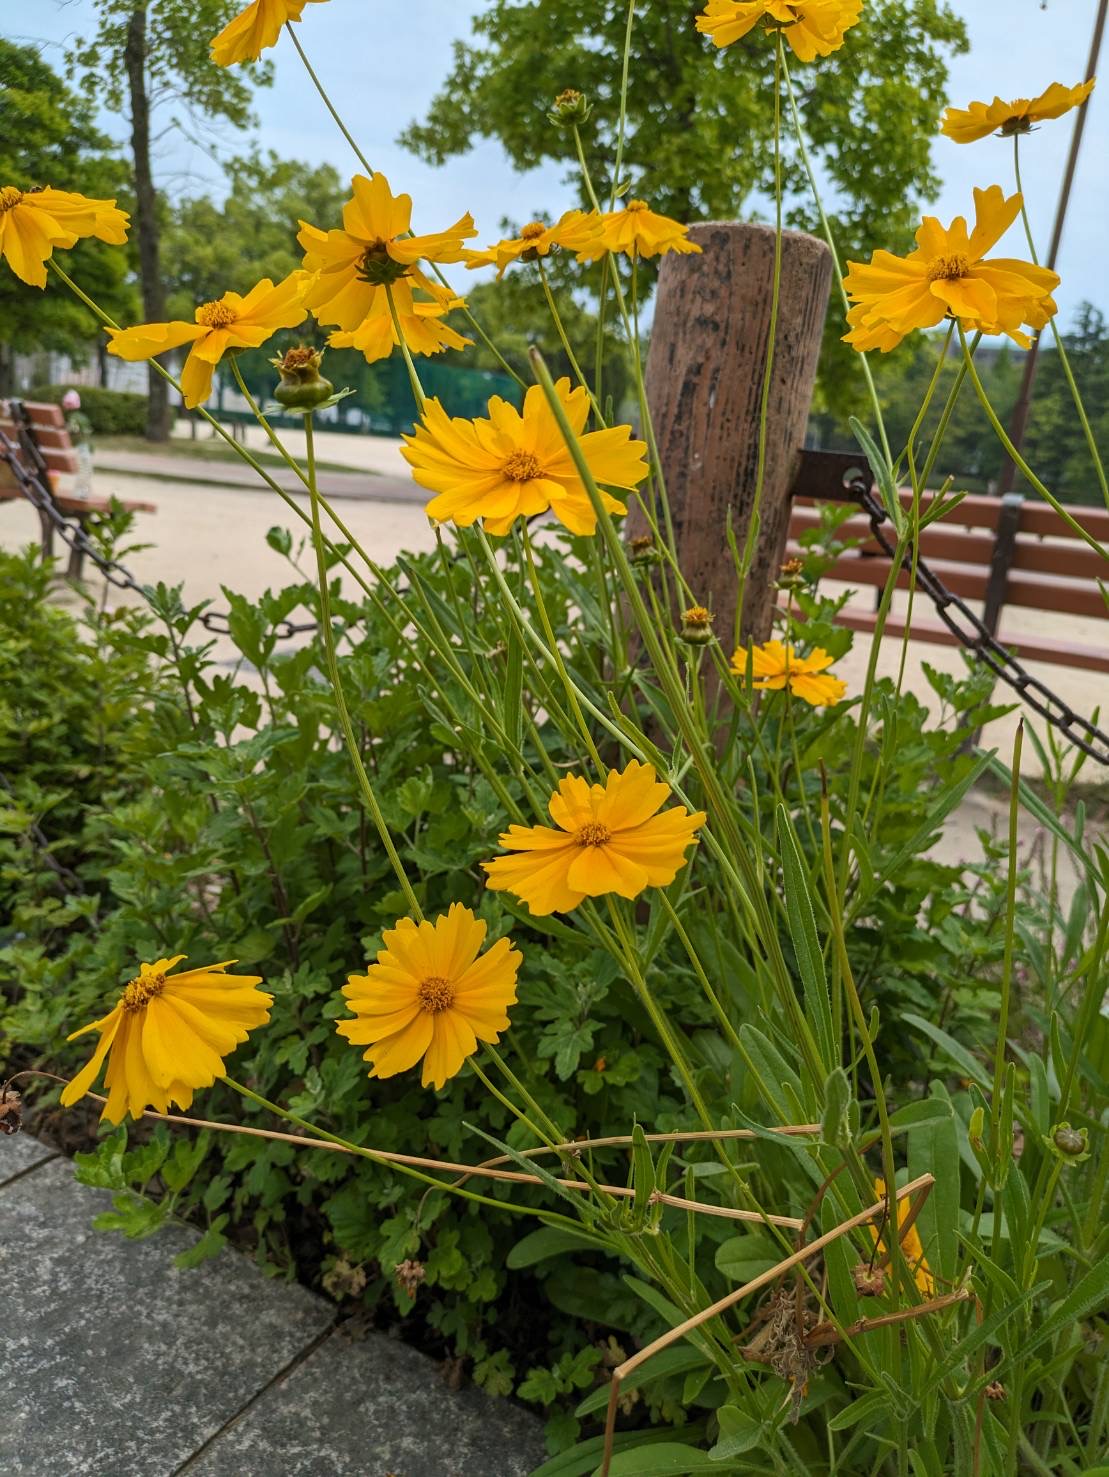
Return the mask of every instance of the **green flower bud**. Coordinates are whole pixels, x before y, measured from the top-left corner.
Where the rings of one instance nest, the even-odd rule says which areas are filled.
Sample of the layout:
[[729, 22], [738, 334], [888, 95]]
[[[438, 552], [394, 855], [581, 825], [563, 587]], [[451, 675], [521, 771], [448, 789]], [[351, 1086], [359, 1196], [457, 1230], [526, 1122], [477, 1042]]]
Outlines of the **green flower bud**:
[[274, 392], [274, 399], [285, 408], [297, 410], [310, 410], [328, 400], [334, 395], [334, 385], [319, 373], [323, 351], [302, 346], [287, 350], [284, 356], [277, 356], [269, 362], [280, 371], [280, 382]]
[[592, 111], [592, 106], [583, 94], [572, 88], [565, 90], [557, 96], [547, 116], [552, 125], [562, 128], [570, 128], [586, 123]]
[[683, 612], [679, 639], [688, 644], [696, 646], [709, 644], [713, 638], [711, 626], [714, 617], [704, 606], [696, 605]]
[[1089, 1158], [1088, 1133], [1085, 1128], [1075, 1129], [1066, 1120], [1057, 1125], [1053, 1126], [1050, 1137], [1044, 1139], [1045, 1146], [1065, 1163], [1072, 1165], [1083, 1162]]

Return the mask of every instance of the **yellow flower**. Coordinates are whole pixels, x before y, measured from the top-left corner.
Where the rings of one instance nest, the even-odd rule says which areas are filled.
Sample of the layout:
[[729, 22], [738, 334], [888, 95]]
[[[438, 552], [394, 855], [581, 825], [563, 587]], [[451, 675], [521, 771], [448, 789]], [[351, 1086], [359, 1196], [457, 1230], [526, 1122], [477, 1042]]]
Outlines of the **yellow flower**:
[[858, 349], [892, 349], [909, 331], [935, 326], [947, 315], [958, 319], [967, 330], [1006, 335], [1025, 348], [1030, 342], [1021, 325], [1040, 330], [1057, 309], [1050, 295], [1060, 280], [1056, 273], [1023, 260], [1006, 258], [984, 260], [985, 254], [1004, 235], [1019, 213], [1023, 197], [1018, 193], [1006, 198], [998, 185], [975, 191], [976, 225], [969, 235], [964, 217], [957, 217], [946, 230], [935, 217], [925, 217], [916, 234], [917, 249], [904, 258], [879, 250], [867, 265], [849, 261], [844, 287], [855, 305], [847, 315], [851, 330], [844, 339]]
[[492, 890], [507, 890], [527, 904], [531, 914], [539, 916], [570, 911], [585, 899], [612, 893], [632, 899], [649, 886], [668, 886], [685, 862], [685, 853], [707, 816], [701, 811], [690, 815], [682, 805], [657, 813], [671, 793], [669, 786], [657, 781], [654, 767], [632, 760], [622, 772], [610, 771], [603, 786], [573, 775], [562, 780], [548, 807], [556, 828], [513, 826], [498, 839], [502, 848], [517, 853], [482, 863]]
[[[823, 648], [817, 647], [806, 657], [799, 656], [792, 645], [784, 646], [779, 640], [769, 640], [762, 645], [753, 647], [751, 652], [752, 688], [756, 690], [781, 690], [786, 688], [812, 706], [831, 706], [840, 701], [846, 692], [846, 684], [840, 679], [825, 673], [835, 660]], [[741, 678], [745, 677], [747, 668], [747, 651], [739, 647], [732, 656], [731, 673]]]
[[285, 22], [299, 21], [306, 3], [323, 3], [323, 0], [253, 0], [250, 4], [210, 41], [211, 61], [224, 67], [245, 61], [257, 61], [262, 51], [275, 45]]
[[1035, 99], [1018, 98], [1008, 103], [995, 96], [993, 103], [971, 102], [966, 110], [949, 107], [945, 110], [941, 125], [941, 132], [960, 144], [974, 142], [996, 131], [1005, 136], [1028, 133], [1036, 122], [1056, 118], [1083, 103], [1092, 93], [1096, 79], [1071, 87], [1055, 82]]
[[423, 1058], [422, 1085], [439, 1088], [460, 1069], [480, 1041], [494, 1042], [509, 1025], [507, 1007], [516, 1001], [516, 976], [522, 957], [504, 937], [480, 955], [488, 926], [457, 902], [433, 923], [405, 918], [383, 936], [385, 947], [363, 975], [352, 974], [342, 992], [357, 1019], [338, 1022], [337, 1031], [353, 1043], [368, 1046], [363, 1058], [371, 1063], [370, 1077], [386, 1078], [407, 1070]]
[[595, 241], [585, 244], [578, 252], [578, 261], [595, 260], [607, 251], [622, 253], [632, 256], [651, 257], [673, 251], [687, 254], [700, 253], [703, 248], [687, 239], [689, 227], [670, 218], [653, 212], [644, 200], [632, 199], [623, 209], [605, 213], [601, 218], [601, 234]]
[[[304, 300], [321, 324], [337, 326], [342, 332], [328, 340], [332, 345], [359, 347], [370, 361], [390, 354], [395, 338], [386, 288], [390, 290], [406, 343], [414, 353], [431, 354], [448, 347], [461, 348], [469, 342], [440, 321], [445, 313], [463, 303], [453, 292], [428, 279], [420, 270], [419, 262], [454, 263], [464, 259], [464, 241], [476, 234], [469, 212], [444, 232], [416, 236], [409, 233], [412, 202], [408, 194], [393, 196], [386, 177], [378, 171], [371, 180], [359, 174], [352, 181], [353, 196], [343, 208], [343, 228], [324, 232], [302, 220], [298, 239], [305, 252], [303, 267], [313, 277]], [[425, 295], [416, 299], [414, 289]]]
[[13, 272], [28, 285], [45, 288], [47, 277], [45, 265], [55, 247], [70, 248], [82, 237], [93, 236], [109, 244], [119, 245], [125, 242], [130, 216], [115, 206], [115, 201], [91, 198], [51, 188], [24, 191], [14, 185], [0, 186], [0, 257], [7, 260]]
[[[529, 387], [522, 413], [498, 396], [488, 402], [489, 417], [470, 420], [449, 417], [437, 399], [426, 400], [421, 420], [402, 451], [418, 484], [438, 494], [426, 507], [427, 516], [469, 528], [479, 517], [490, 534], [505, 535], [517, 517], [530, 517], [549, 510], [574, 534], [594, 534], [596, 526], [595, 510], [551, 409], [540, 386]], [[569, 379], [563, 376], [554, 387], [595, 481], [630, 491], [648, 474], [645, 443], [631, 439], [631, 428], [626, 425], [583, 434], [591, 406], [584, 388], [570, 389]], [[624, 505], [602, 490], [601, 502], [614, 517], [626, 512]]]
[[229, 976], [224, 973], [231, 961], [170, 975], [185, 955], [142, 964], [138, 975], [128, 983], [111, 1013], [69, 1035], [69, 1041], [94, 1030], [101, 1034], [91, 1059], [62, 1091], [61, 1104], [70, 1107], [90, 1090], [107, 1056], [108, 1066], [104, 1081], [109, 1095], [101, 1117], [116, 1125], [129, 1113], [137, 1120], [148, 1106], [165, 1113], [171, 1103], [187, 1110], [197, 1089], [207, 1087], [225, 1075], [223, 1061], [258, 1026], [268, 1021], [273, 996], [257, 989], [261, 976]]
[[186, 343], [193, 344], [179, 379], [186, 406], [194, 409], [210, 395], [214, 370], [227, 349], [259, 347], [278, 329], [298, 326], [307, 315], [302, 299], [306, 283], [303, 272], [295, 272], [275, 286], [269, 279], [263, 279], [244, 297], [234, 292], [196, 308], [194, 324], [183, 321], [135, 326], [124, 330], [112, 330], [108, 352], [128, 361], [147, 360]]
[[[935, 1283], [925, 1256], [922, 1241], [915, 1221], [900, 1238], [903, 1254], [914, 1276], [915, 1283], [919, 1291], [927, 1298], [935, 1293]], [[909, 1212], [911, 1196], [896, 1202], [898, 1227], [902, 1226]], [[879, 1202], [885, 1197], [886, 1189], [884, 1178], [875, 1178], [874, 1185], [876, 1198]], [[885, 1244], [878, 1236], [877, 1229], [872, 1223], [869, 1228], [879, 1250], [884, 1253], [887, 1249]]]
[[518, 237], [503, 240], [483, 251], [467, 250], [464, 255], [468, 269], [491, 265], [496, 265], [498, 280], [509, 265], [516, 260], [530, 261], [546, 256], [556, 247], [578, 252], [599, 244], [603, 220], [598, 212], [573, 209], [564, 213], [554, 225], [548, 226], [535, 220], [523, 227]]
[[806, 62], [831, 54], [843, 44], [844, 33], [860, 19], [864, 0], [707, 0], [705, 10], [696, 20], [697, 29], [711, 38], [717, 47], [725, 47], [744, 37], [762, 20], [767, 31], [780, 30], [799, 60]]

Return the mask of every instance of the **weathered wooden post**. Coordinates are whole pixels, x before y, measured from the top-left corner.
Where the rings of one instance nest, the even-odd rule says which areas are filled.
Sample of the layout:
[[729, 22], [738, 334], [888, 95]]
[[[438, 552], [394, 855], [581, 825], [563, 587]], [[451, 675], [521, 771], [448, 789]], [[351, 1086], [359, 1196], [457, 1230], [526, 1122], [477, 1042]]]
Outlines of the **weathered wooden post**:
[[[646, 388], [668, 492], [681, 568], [696, 597], [714, 611], [718, 636], [728, 642], [738, 596], [736, 569], [726, 539], [729, 509], [740, 550], [744, 545], [756, 491], [761, 393], [770, 329], [775, 248], [775, 230], [766, 226], [726, 222], [694, 225], [689, 237], [702, 247], [702, 255], [668, 255], [662, 263], [646, 375]], [[743, 606], [742, 634], [760, 642], [769, 635], [776, 580], [783, 557], [790, 515], [789, 494], [806, 427], [831, 283], [832, 257], [826, 244], [807, 234], [788, 232], [783, 235], [780, 299], [768, 409], [765, 472], [760, 507], [760, 529]], [[629, 537], [646, 532], [640, 515], [629, 516]]]

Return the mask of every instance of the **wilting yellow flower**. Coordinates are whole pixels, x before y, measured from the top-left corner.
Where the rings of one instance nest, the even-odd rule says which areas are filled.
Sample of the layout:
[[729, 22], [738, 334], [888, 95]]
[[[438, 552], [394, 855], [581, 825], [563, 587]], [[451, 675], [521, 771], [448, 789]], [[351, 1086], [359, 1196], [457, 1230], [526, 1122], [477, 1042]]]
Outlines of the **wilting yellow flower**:
[[323, 0], [254, 0], [210, 41], [212, 62], [224, 67], [240, 62], [257, 60], [262, 51], [276, 45], [282, 26], [288, 21], [299, 21], [306, 3], [323, 3]]
[[636, 256], [651, 257], [672, 251], [688, 254], [701, 252], [703, 248], [687, 239], [689, 227], [652, 211], [644, 200], [633, 199], [622, 209], [605, 213], [601, 218], [601, 232], [598, 240], [586, 244], [578, 252], [578, 261], [595, 260], [607, 251]]
[[768, 33], [779, 29], [798, 58], [805, 62], [830, 54], [843, 44], [844, 33], [860, 19], [864, 0], [707, 0], [706, 8], [696, 21], [697, 30], [709, 36], [718, 47], [725, 47], [746, 36], [762, 20]]
[[1027, 133], [1035, 123], [1056, 118], [1083, 103], [1093, 91], [1096, 79], [1091, 79], [1082, 84], [1071, 87], [1055, 82], [1034, 100], [1021, 98], [1006, 102], [995, 96], [993, 103], [971, 102], [966, 110], [949, 107], [945, 110], [941, 125], [941, 132], [961, 144], [973, 142], [997, 131], [1004, 136]]
[[[922, 1241], [915, 1221], [900, 1238], [903, 1255], [912, 1271], [917, 1288], [927, 1298], [935, 1293], [935, 1282], [925, 1255]], [[902, 1226], [909, 1213], [911, 1197], [896, 1202], [898, 1227]], [[886, 1189], [884, 1178], [875, 1178], [874, 1185], [876, 1199], [880, 1201], [885, 1197]], [[869, 1228], [879, 1250], [884, 1253], [887, 1249], [886, 1244], [878, 1236], [878, 1230], [872, 1223]]]
[[407, 1070], [423, 1058], [422, 1085], [438, 1088], [457, 1073], [480, 1041], [494, 1042], [509, 1025], [507, 1007], [516, 1001], [516, 976], [522, 957], [504, 937], [483, 954], [479, 954], [488, 926], [463, 905], [456, 903], [433, 923], [404, 919], [382, 936], [385, 947], [363, 975], [352, 974], [342, 992], [357, 1019], [338, 1022], [337, 1031], [356, 1045], [369, 1045], [363, 1058], [371, 1063], [370, 1077], [387, 1078]]
[[295, 272], [275, 286], [268, 278], [257, 283], [245, 297], [230, 291], [218, 300], [204, 304], [195, 310], [195, 322], [175, 321], [112, 331], [107, 351], [127, 361], [147, 360], [191, 341], [192, 345], [179, 380], [186, 406], [192, 409], [204, 402], [211, 392], [214, 369], [227, 349], [259, 347], [279, 329], [298, 326], [307, 315], [302, 298], [306, 282], [303, 272]]
[[482, 863], [491, 889], [508, 891], [526, 903], [531, 913], [538, 916], [570, 911], [586, 898], [612, 893], [632, 899], [649, 886], [668, 886], [685, 862], [685, 854], [707, 817], [702, 811], [690, 815], [682, 805], [657, 813], [671, 793], [669, 786], [658, 781], [653, 766], [632, 760], [622, 772], [610, 771], [603, 786], [573, 775], [562, 780], [548, 805], [555, 827], [514, 825], [498, 839], [503, 848], [516, 853]]
[[565, 212], [555, 224], [548, 226], [535, 220], [523, 227], [518, 237], [503, 240], [483, 251], [466, 250], [464, 258], [468, 269], [496, 264], [499, 279], [509, 264], [517, 260], [531, 261], [546, 256], [556, 247], [578, 252], [599, 244], [603, 220], [598, 212], [574, 209]]
[[[472, 420], [449, 417], [437, 399], [426, 400], [421, 420], [402, 451], [418, 484], [438, 494], [426, 507], [428, 517], [468, 527], [480, 518], [489, 534], [505, 535], [515, 520], [550, 510], [574, 534], [594, 534], [596, 526], [595, 510], [541, 386], [531, 386], [526, 394], [522, 413], [498, 396], [488, 402], [489, 417]], [[648, 473], [645, 443], [631, 439], [631, 427], [624, 425], [583, 434], [591, 406], [584, 388], [571, 389], [565, 376], [554, 387], [596, 483], [631, 491]], [[609, 512], [618, 516], [626, 511], [623, 504], [601, 490], [601, 501]]]
[[1060, 280], [1056, 273], [1023, 260], [1006, 258], [984, 259], [986, 252], [1002, 237], [1019, 213], [1023, 197], [1017, 193], [1006, 199], [1000, 185], [974, 191], [977, 224], [969, 235], [964, 217], [957, 217], [946, 230], [935, 217], [925, 217], [916, 234], [917, 249], [904, 258], [879, 249], [868, 264], [851, 262], [843, 285], [855, 305], [847, 315], [851, 330], [844, 339], [858, 349], [891, 349], [911, 330], [936, 326], [946, 315], [958, 319], [967, 330], [1006, 335], [1025, 348], [1030, 342], [1021, 325], [1040, 330], [1057, 309], [1050, 295]]
[[82, 195], [50, 188], [24, 191], [14, 185], [0, 186], [0, 257], [7, 260], [13, 272], [28, 285], [45, 288], [47, 276], [45, 265], [55, 247], [70, 248], [79, 238], [93, 236], [109, 244], [119, 245], [125, 242], [130, 216], [115, 206], [115, 201], [89, 198]]
[[170, 975], [185, 955], [142, 964], [138, 975], [127, 984], [112, 1012], [69, 1035], [69, 1041], [95, 1030], [101, 1035], [90, 1061], [62, 1090], [61, 1104], [70, 1107], [91, 1089], [107, 1056], [105, 1084], [109, 1096], [101, 1117], [116, 1125], [129, 1113], [137, 1120], [148, 1106], [165, 1113], [171, 1103], [183, 1109], [190, 1107], [195, 1090], [210, 1086], [225, 1075], [223, 1060], [258, 1026], [268, 1021], [273, 996], [257, 989], [261, 976], [229, 976], [224, 973], [231, 961]]
[[[337, 326], [342, 332], [331, 336], [331, 345], [358, 347], [370, 361], [389, 355], [396, 339], [386, 289], [390, 290], [406, 343], [414, 353], [432, 354], [448, 347], [462, 348], [469, 342], [441, 321], [444, 314], [463, 303], [452, 291], [428, 279], [419, 268], [420, 260], [450, 264], [464, 259], [464, 241], [476, 234], [469, 212], [444, 232], [409, 236], [412, 201], [406, 193], [394, 197], [385, 176], [378, 171], [371, 180], [359, 174], [352, 181], [353, 196], [343, 208], [343, 228], [324, 232], [302, 220], [298, 240], [305, 250], [304, 269], [313, 276], [304, 300], [321, 324]], [[416, 299], [414, 289], [425, 295]]]
[[[835, 659], [818, 646], [806, 657], [799, 656], [792, 645], [786, 646], [775, 638], [751, 649], [752, 688], [756, 690], [788, 690], [812, 706], [830, 706], [840, 701], [846, 692], [846, 683], [826, 672]], [[741, 678], [745, 677], [747, 668], [747, 650], [738, 647], [732, 658], [731, 673]]]

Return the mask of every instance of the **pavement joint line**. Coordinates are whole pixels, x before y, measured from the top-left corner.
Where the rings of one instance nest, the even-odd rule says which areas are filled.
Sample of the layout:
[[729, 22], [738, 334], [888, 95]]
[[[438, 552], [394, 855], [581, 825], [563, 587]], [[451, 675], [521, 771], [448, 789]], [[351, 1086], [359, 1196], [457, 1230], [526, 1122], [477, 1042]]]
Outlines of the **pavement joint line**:
[[278, 1371], [259, 1389], [169, 1475], [169, 1477], [182, 1477], [248, 1414], [255, 1406], [273, 1390], [278, 1387], [332, 1338], [336, 1335], [339, 1325], [336, 1318]]
[[7, 1178], [0, 1181], [0, 1192], [42, 1169], [59, 1158], [63, 1157], [59, 1151], [51, 1151], [48, 1156], [14, 1173]]

